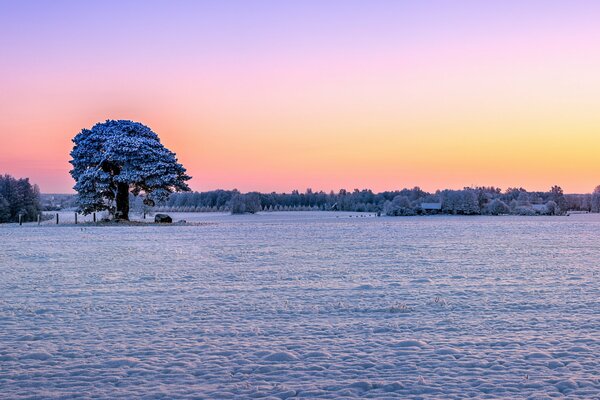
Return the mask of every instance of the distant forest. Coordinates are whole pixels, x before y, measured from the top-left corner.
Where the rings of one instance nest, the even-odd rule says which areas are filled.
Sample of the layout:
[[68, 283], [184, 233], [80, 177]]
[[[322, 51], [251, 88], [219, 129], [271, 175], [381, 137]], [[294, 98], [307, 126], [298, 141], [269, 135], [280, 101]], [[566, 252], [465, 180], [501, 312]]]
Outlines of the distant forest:
[[[483, 214], [495, 215], [504, 214], [531, 215], [541, 214], [548, 215], [559, 215], [569, 211], [600, 212], [600, 187], [590, 194], [564, 194], [560, 187], [555, 186], [546, 192], [529, 192], [522, 188], [510, 188], [504, 191], [495, 187], [466, 187], [461, 190], [441, 190], [431, 193], [416, 188], [375, 193], [370, 190], [361, 190], [329, 192], [307, 190], [303, 193], [296, 190], [289, 193], [264, 193], [252, 192], [243, 194], [236, 190], [218, 190], [203, 192], [173, 193], [165, 203], [151, 208], [144, 206], [142, 197], [131, 197], [132, 210], [139, 212], [229, 212], [237, 213], [265, 211], [286, 211], [329, 210], [379, 213], [398, 216], [437, 213], [470, 215]], [[42, 197], [46, 210], [59, 209], [74, 207], [75, 195], [47, 195]]]

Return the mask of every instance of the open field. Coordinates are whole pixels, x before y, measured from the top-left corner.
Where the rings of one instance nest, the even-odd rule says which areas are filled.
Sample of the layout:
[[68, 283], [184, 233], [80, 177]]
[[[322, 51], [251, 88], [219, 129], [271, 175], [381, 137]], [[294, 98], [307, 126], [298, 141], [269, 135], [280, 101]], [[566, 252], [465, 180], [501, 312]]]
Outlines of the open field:
[[107, 226], [34, 224], [0, 226], [0, 398], [262, 398], [537, 398], [600, 398], [600, 215], [578, 215], [567, 217], [435, 217], [377, 218], [353, 213], [291, 212], [240, 216], [217, 214], [173, 215], [175, 220], [215, 222], [200, 226]]

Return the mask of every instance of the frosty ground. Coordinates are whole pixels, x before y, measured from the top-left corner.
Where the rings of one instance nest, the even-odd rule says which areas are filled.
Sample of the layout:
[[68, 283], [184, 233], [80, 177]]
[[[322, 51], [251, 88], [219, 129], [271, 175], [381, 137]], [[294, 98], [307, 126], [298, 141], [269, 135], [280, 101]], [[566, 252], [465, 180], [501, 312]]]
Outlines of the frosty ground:
[[0, 227], [0, 398], [353, 398], [600, 398], [600, 217], [591, 214], [566, 217], [434, 217], [387, 218], [345, 213], [281, 213], [244, 216], [201, 214], [174, 217], [215, 223], [190, 226], [116, 226], [6, 225]]

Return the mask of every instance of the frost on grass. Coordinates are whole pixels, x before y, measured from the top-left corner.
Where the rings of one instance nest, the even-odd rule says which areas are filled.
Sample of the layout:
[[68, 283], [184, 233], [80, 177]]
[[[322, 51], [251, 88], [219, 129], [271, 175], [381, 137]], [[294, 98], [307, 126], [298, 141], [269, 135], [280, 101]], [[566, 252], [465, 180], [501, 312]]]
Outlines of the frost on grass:
[[[4, 226], [0, 231], [0, 398], [402, 398], [600, 398], [600, 338], [600, 277], [597, 264], [600, 254], [597, 239], [600, 222], [595, 216], [560, 218], [430, 218], [418, 219], [337, 218], [335, 213], [273, 213], [252, 216], [198, 215], [214, 225], [160, 227], [118, 227]], [[194, 216], [174, 216], [192, 221]]]

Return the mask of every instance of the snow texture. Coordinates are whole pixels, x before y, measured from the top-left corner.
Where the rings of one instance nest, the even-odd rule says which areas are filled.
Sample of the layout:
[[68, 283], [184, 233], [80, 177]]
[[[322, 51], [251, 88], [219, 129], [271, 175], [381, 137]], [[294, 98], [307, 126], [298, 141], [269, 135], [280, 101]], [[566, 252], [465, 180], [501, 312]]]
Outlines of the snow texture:
[[307, 212], [234, 216], [210, 214], [172, 215], [177, 219], [215, 222], [206, 225], [97, 227], [24, 224], [0, 226], [0, 398], [378, 398], [445, 398], [600, 398], [600, 287], [598, 234], [600, 219], [594, 215], [563, 217], [435, 217], [377, 218], [356, 214]]

